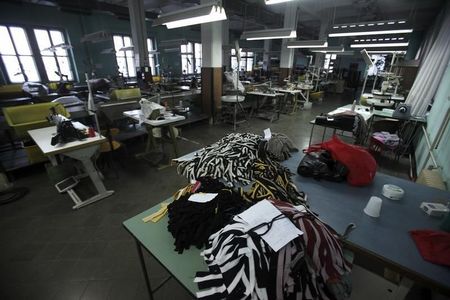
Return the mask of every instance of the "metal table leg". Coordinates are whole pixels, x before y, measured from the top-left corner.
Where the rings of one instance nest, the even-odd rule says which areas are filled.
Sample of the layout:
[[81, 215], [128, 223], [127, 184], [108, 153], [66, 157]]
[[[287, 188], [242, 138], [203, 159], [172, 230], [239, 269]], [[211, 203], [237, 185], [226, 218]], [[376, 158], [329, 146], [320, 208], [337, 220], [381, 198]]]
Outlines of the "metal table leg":
[[147, 290], [149, 294], [149, 299], [152, 300], [154, 299], [150, 281], [145, 263], [141, 246], [137, 240], [135, 240], [136, 242], [137, 250], [140, 262], [144, 276], [144, 277], [146, 284]]
[[316, 124], [312, 124], [311, 132], [310, 133], [309, 146], [311, 146], [311, 143], [314, 129], [315, 125]]
[[174, 152], [175, 156], [175, 157], [179, 157], [179, 154], [177, 144], [174, 128], [174, 126], [173, 125], [169, 125], [168, 127]]

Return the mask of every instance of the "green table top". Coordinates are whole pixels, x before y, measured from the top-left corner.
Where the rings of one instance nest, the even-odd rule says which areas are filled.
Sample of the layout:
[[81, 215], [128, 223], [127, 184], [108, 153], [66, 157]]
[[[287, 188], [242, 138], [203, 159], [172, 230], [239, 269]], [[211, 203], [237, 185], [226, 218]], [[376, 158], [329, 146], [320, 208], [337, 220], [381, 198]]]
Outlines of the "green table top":
[[[158, 203], [157, 205], [123, 222], [124, 226], [145, 249], [163, 266], [167, 269], [170, 274], [176, 279], [193, 295], [198, 291], [197, 284], [193, 282], [197, 271], [207, 271], [207, 266], [200, 255], [201, 250], [193, 246], [188, 250], [184, 250], [183, 254], [178, 254], [175, 250], [174, 242], [175, 240], [167, 229], [168, 221], [168, 215], [164, 216], [161, 220], [156, 223], [151, 222], [145, 223], [141, 220], [145, 217], [157, 211], [162, 207]], [[163, 202], [171, 203], [173, 198], [169, 198]], [[151, 268], [147, 271], [151, 274]]]

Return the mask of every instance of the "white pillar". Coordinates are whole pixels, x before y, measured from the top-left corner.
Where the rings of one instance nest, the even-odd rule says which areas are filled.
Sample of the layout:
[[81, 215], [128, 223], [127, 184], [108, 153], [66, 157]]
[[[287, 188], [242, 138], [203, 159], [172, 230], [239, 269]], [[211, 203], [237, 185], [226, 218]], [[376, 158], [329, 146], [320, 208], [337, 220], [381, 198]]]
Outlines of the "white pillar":
[[[221, 105], [222, 87], [222, 35], [222, 25], [224, 21], [219, 21], [203, 24], [201, 24], [202, 59], [202, 102], [203, 112], [210, 116], [210, 122], [213, 122]], [[201, 0], [201, 4], [206, 4], [216, 1], [206, 0]]]
[[[218, 67], [222, 67], [222, 25], [223, 21], [219, 21], [203, 24], [201, 24], [201, 31], [202, 53], [202, 67], [211, 67], [215, 68]], [[214, 1], [210, 0], [202, 0], [200, 4], [206, 4]]]
[[263, 62], [263, 69], [264, 71], [268, 71], [270, 67], [270, 56], [269, 51], [271, 51], [271, 48], [272, 40], [264, 40], [264, 45]]
[[[296, 31], [297, 27], [297, 17], [298, 1], [293, 1], [291, 2], [287, 2], [286, 4], [284, 18], [284, 28], [291, 28]], [[281, 53], [280, 64], [280, 68], [289, 69], [293, 68], [294, 60], [294, 49], [290, 49], [286, 47], [286, 42], [287, 44], [288, 39], [283, 39], [282, 42]], [[288, 40], [294, 40], [293, 38]]]
[[[135, 66], [140, 67], [149, 66], [149, 61], [147, 43], [147, 34], [145, 18], [145, 8], [142, 0], [128, 0], [128, 3], [130, 15], [130, 21], [135, 57]], [[155, 73], [155, 70], [152, 70], [152, 73]]]

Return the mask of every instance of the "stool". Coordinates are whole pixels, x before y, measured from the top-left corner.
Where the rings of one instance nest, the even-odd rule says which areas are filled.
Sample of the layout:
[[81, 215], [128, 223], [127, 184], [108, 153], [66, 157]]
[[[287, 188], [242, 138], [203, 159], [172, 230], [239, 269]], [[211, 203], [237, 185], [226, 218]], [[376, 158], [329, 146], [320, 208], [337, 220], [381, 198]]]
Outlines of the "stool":
[[[243, 108], [241, 103], [245, 100], [245, 96], [227, 95], [221, 97], [221, 100], [223, 104], [222, 110], [222, 114], [227, 115], [229, 119], [226, 121], [231, 121], [233, 124], [234, 131], [236, 131], [236, 124], [241, 123], [246, 121], [245, 116], [245, 112]], [[238, 109], [238, 105], [244, 115], [244, 119], [239, 121], [237, 119]]]

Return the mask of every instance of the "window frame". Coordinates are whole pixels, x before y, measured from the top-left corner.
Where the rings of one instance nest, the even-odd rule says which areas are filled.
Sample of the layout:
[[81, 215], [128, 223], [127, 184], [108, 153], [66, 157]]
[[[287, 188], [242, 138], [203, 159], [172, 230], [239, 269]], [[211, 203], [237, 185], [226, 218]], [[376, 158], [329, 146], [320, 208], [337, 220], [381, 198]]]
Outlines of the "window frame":
[[[49, 81], [46, 71], [35, 35], [34, 34], [34, 29], [57, 30], [61, 32], [63, 36], [65, 43], [72, 45], [70, 38], [67, 32], [66, 28], [62, 27], [54, 26], [44, 26], [37, 24], [15, 23], [5, 22], [1, 22], [0, 25], [8, 27], [19, 27], [24, 30], [29, 43], [32, 55], [40, 80], [36, 82], [45, 83], [55, 82], [50, 80]], [[75, 61], [74, 56], [72, 49], [66, 49], [69, 63], [69, 67], [72, 73], [73, 79], [67, 82], [75, 82], [79, 80], [79, 76]], [[0, 70], [5, 83], [10, 84], [14, 83], [9, 77], [5, 66], [2, 59], [0, 59]]]
[[[0, 24], [0, 26], [4, 26], [7, 30], [14, 52], [14, 54], [0, 54], [1, 59], [0, 60], [2, 74], [6, 82], [13, 84], [18, 84], [26, 82], [29, 77], [26, 73], [20, 57], [31, 57], [33, 61], [36, 72], [38, 76], [38, 82], [42, 82], [42, 75], [39, 70], [34, 51], [33, 50], [32, 43], [29, 36], [28, 31], [26, 27], [22, 25], [10, 24]], [[11, 31], [11, 27], [16, 27], [22, 29], [24, 32], [26, 37], [30, 52], [30, 54], [19, 54], [18, 50]], [[8, 74], [8, 70], [3, 58], [4, 56], [11, 57], [16, 57], [21, 73], [23, 77], [23, 81], [13, 81]]]
[[[125, 64], [127, 73], [126, 77], [124, 73], [123, 75], [124, 77], [130, 79], [136, 78], [136, 72], [135, 57], [135, 53], [134, 49], [133, 50], [124, 50], [120, 51], [123, 52], [125, 56], [121, 56], [119, 57], [125, 58]], [[112, 36], [112, 40], [114, 49], [114, 51], [116, 47], [114, 41], [114, 37], [119, 36], [122, 40], [122, 44], [124, 48], [125, 46], [124, 38], [127, 37], [130, 39], [130, 46], [134, 46], [133, 43], [132, 35], [131, 34], [123, 33], [113, 33]], [[133, 63], [134, 76], [129, 76], [130, 70], [129, 66], [128, 61], [127, 51], [131, 51], [132, 53], [131, 60]], [[118, 58], [117, 53], [118, 55], [118, 51], [115, 51], [117, 70], [119, 73], [119, 67]]]
[[[253, 67], [256, 57], [255, 52], [253, 51], [245, 51], [241, 48], [238, 50], [242, 53], [240, 54], [245, 53], [244, 55], [241, 55], [241, 61], [238, 63], [242, 70], [242, 66], [243, 68], [242, 61], [245, 61], [244, 72], [249, 72], [253, 71]], [[237, 66], [233, 67], [233, 59], [237, 64], [237, 56], [234, 48], [230, 50], [230, 65], [233, 70]], [[253, 53], [249, 57], [248, 53]]]
[[[53, 40], [50, 34], [50, 31], [57, 31], [61, 32], [63, 38], [65, 43], [71, 45], [69, 37], [66, 33], [66, 30], [61, 28], [55, 27], [49, 26], [51, 27], [41, 26], [31, 26], [29, 31], [33, 33], [33, 37], [36, 41], [36, 48], [38, 52], [39, 58], [42, 62], [42, 63], [46, 77], [47, 82], [60, 82], [58, 81], [50, 80], [48, 77], [47, 72], [43, 58], [44, 57], [51, 57], [48, 55], [42, 55], [34, 32], [36, 30], [46, 30], [50, 40], [51, 46], [56, 46], [53, 44]], [[55, 60], [58, 71], [62, 74], [60, 65], [57, 57], [67, 57], [72, 78], [67, 80], [69, 82], [75, 82], [78, 78], [74, 62], [72, 49], [70, 47], [69, 49], [65, 49], [67, 56], [61, 56], [57, 55], [55, 50], [52, 56]]]
[[[202, 62], [203, 62], [202, 53], [202, 43], [201, 43], [194, 41], [188, 41], [184, 44], [181, 44], [180, 47], [181, 69], [181, 73], [184, 75], [197, 75], [201, 74]], [[186, 73], [183, 73], [184, 69], [183, 58], [184, 57], [188, 58], [192, 60], [191, 63], [192, 72], [189, 72], [191, 68], [186, 68], [188, 69]], [[182, 48], [184, 45], [187, 49], [189, 44], [193, 45], [192, 46], [192, 53], [187, 50], [185, 51], [187, 52], [183, 52]], [[196, 46], [200, 44], [200, 51], [196, 51]], [[200, 57], [197, 56], [198, 52], [200, 55]], [[200, 72], [197, 72], [197, 68], [198, 70]]]
[[[152, 75], [158, 75], [159, 73], [159, 68], [156, 67], [158, 63], [158, 58], [157, 53], [152, 54], [148, 53], [149, 65], [152, 71]], [[148, 51], [157, 51], [156, 39], [153, 37], [147, 37], [147, 45]], [[152, 45], [152, 49], [149, 49], [149, 45], [148, 41], [150, 41]]]

